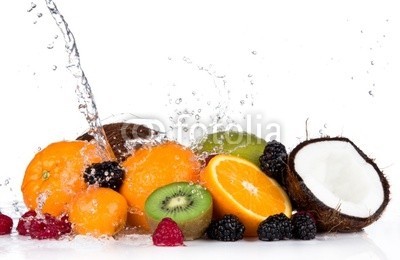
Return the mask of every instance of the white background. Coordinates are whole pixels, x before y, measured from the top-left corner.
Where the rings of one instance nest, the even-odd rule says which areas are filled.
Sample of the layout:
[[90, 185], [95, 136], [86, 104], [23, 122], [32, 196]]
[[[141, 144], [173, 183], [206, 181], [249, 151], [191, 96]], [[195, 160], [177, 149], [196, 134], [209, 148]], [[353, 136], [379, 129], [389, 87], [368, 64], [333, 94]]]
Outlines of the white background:
[[[399, 242], [399, 158], [398, 154], [400, 128], [398, 123], [400, 71], [400, 18], [394, 1], [130, 1], [60, 0], [56, 3], [67, 21], [76, 38], [84, 69], [92, 87], [101, 119], [122, 113], [130, 113], [143, 118], [156, 118], [169, 125], [169, 117], [177, 118], [177, 111], [192, 110], [199, 114], [201, 122], [207, 123], [218, 105], [226, 106], [228, 115], [243, 124], [243, 116], [252, 115], [253, 123], [261, 126], [260, 136], [267, 136], [266, 127], [272, 123], [280, 124], [280, 139], [290, 149], [306, 137], [305, 122], [308, 118], [308, 137], [318, 137], [322, 134], [347, 136], [378, 163], [392, 184], [392, 200], [383, 218], [364, 233], [381, 251], [378, 258], [390, 258], [395, 256], [386, 242], [395, 239]], [[62, 36], [42, 1], [33, 1], [38, 6], [28, 13], [32, 1], [20, 0], [3, 3], [0, 13], [1, 40], [0, 45], [0, 103], [1, 119], [0, 134], [2, 138], [0, 182], [0, 207], [7, 208], [12, 202], [21, 198], [19, 188], [25, 168], [37, 150], [61, 139], [73, 139], [87, 128], [83, 115], [78, 111], [73, 79], [65, 68], [66, 58]], [[392, 230], [389, 240], [384, 237], [388, 229]], [[368, 251], [362, 256], [377, 257]], [[337, 245], [340, 251], [342, 238], [338, 238]], [[284, 245], [297, 248], [297, 243]], [[314, 250], [307, 245], [306, 252]]]

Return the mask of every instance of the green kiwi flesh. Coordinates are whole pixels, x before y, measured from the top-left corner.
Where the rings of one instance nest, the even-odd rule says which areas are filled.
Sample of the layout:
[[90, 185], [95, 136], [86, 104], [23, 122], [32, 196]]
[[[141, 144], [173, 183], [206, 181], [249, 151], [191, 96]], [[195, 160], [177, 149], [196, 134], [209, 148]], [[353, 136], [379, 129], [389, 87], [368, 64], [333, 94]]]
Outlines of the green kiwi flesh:
[[147, 220], [152, 232], [155, 230], [158, 224], [163, 218], [170, 217], [176, 222], [183, 233], [185, 240], [193, 240], [202, 236], [209, 225], [212, 217], [212, 197], [208, 190], [206, 190], [202, 185], [185, 182], [176, 182], [161, 187], [155, 190], [146, 200], [144, 210]]

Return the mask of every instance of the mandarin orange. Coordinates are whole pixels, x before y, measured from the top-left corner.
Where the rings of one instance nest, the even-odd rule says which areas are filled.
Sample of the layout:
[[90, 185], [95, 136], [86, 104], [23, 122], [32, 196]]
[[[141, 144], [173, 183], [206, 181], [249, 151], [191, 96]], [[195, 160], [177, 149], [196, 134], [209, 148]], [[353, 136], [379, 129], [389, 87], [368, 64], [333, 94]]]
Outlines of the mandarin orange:
[[44, 213], [48, 213], [54, 216], [59, 216], [67, 211], [67, 205], [76, 193], [86, 189], [86, 185], [83, 178], [83, 173], [86, 166], [92, 163], [101, 161], [101, 157], [98, 154], [96, 145], [85, 141], [59, 141], [51, 144], [36, 154], [29, 164], [25, 172], [21, 188], [24, 201], [27, 207], [32, 210], [40, 210]]
[[257, 230], [259, 223], [271, 215], [283, 213], [290, 217], [292, 210], [289, 198], [285, 192], [276, 181], [267, 176], [254, 164], [244, 159], [230, 155], [218, 155], [213, 157], [204, 169], [200, 176], [201, 182], [211, 193], [213, 197], [214, 209], [214, 217], [221, 217], [226, 214], [236, 214], [245, 226], [245, 236], [257, 236]]
[[119, 193], [109, 188], [104, 188], [92, 186], [86, 190], [77, 194], [72, 200], [69, 207], [69, 219], [72, 224], [73, 230], [78, 234], [85, 234], [97, 237], [105, 235], [110, 236], [114, 235], [120, 231], [125, 227], [126, 223], [128, 208], [125, 198]]
[[122, 163], [126, 171], [125, 178], [119, 192], [127, 199], [129, 207], [128, 222], [130, 226], [140, 227], [145, 231], [149, 231], [149, 226], [144, 215], [144, 208], [145, 202], [148, 197], [153, 191], [162, 186], [175, 182], [183, 181], [192, 182], [197, 182], [199, 178], [200, 164], [196, 156], [193, 151], [175, 142], [170, 141], [150, 147], [143, 147], [134, 152], [128, 159]]

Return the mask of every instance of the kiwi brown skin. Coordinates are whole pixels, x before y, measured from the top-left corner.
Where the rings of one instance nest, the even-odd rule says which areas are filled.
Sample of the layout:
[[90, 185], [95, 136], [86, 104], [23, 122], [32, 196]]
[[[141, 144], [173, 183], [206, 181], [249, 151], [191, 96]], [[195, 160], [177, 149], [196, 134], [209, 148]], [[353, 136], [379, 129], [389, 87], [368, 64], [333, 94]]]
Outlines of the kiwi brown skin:
[[[149, 139], [153, 137], [159, 133], [143, 125], [121, 122], [103, 125], [103, 127], [107, 140], [111, 147], [118, 161], [123, 161], [129, 156], [128, 151], [125, 145], [126, 141], [133, 140], [138, 138], [145, 139]], [[89, 141], [93, 140], [93, 136], [86, 132], [77, 138], [77, 140], [82, 140]], [[141, 147], [141, 144], [138, 143], [133, 149], [137, 149]]]
[[[212, 197], [210, 193], [204, 188], [198, 184], [190, 184], [186, 182], [177, 182], [173, 183], [163, 186], [165, 187], [175, 185], [197, 185], [204, 189], [202, 196], [208, 196], [210, 203], [207, 208], [204, 209], [197, 217], [187, 221], [181, 222], [177, 221], [172, 215], [168, 215], [164, 216], [165, 217], [169, 217], [176, 221], [184, 236], [184, 240], [192, 240], [197, 239], [203, 236], [212, 219], [213, 209]], [[148, 203], [146, 200], [145, 206], [145, 210], [144, 210], [147, 222], [149, 224], [151, 232], [154, 232], [162, 218], [163, 218], [161, 215], [157, 216], [148, 212], [147, 213], [147, 208], [146, 204]], [[163, 187], [158, 188], [162, 189]]]
[[[295, 147], [290, 153], [288, 157], [287, 171], [284, 177], [285, 186], [295, 208], [299, 211], [307, 211], [312, 212], [315, 218], [317, 226], [317, 230], [320, 232], [355, 232], [360, 231], [364, 228], [380, 218], [390, 199], [390, 186], [385, 176], [372, 159], [370, 158], [348, 138], [342, 137], [322, 137], [304, 141]], [[352, 145], [364, 160], [374, 168], [380, 179], [384, 193], [384, 199], [382, 204], [369, 218], [363, 218], [347, 215], [340, 212], [340, 208], [333, 209], [327, 206], [321, 201], [308, 189], [300, 175], [296, 172], [295, 161], [296, 154], [307, 145], [318, 142], [323, 142], [325, 141], [338, 141], [347, 142]]]

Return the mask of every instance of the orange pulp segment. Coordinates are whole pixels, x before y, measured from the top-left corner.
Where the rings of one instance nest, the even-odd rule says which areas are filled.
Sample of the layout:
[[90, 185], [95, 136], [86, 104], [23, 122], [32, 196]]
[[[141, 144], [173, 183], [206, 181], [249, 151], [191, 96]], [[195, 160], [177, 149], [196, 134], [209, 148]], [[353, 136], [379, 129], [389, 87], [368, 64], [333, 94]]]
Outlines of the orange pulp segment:
[[272, 215], [282, 213], [290, 217], [292, 210], [290, 201], [287, 195], [277, 182], [266, 175], [254, 164], [244, 159], [234, 156], [221, 154], [212, 158], [201, 174], [201, 182], [212, 193], [214, 204], [214, 216], [221, 217], [225, 214], [236, 214], [246, 227], [245, 236], [257, 236], [257, 229], [260, 222]]

